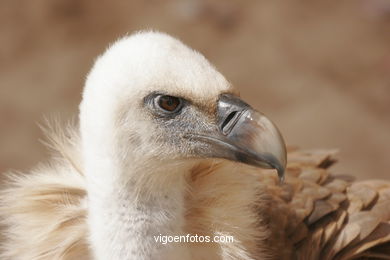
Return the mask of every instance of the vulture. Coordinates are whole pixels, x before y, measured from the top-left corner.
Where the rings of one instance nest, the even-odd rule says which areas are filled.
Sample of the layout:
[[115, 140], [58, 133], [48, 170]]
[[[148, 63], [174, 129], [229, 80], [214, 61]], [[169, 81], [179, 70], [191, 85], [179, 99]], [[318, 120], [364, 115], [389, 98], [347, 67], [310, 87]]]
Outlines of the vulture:
[[143, 30], [114, 42], [96, 61], [86, 80], [81, 102], [78, 122], [65, 126], [55, 123], [45, 129], [53, 154], [51, 160], [38, 166], [27, 173], [9, 172], [2, 186], [0, 201], [0, 217], [2, 222], [1, 259], [23, 260], [84, 259], [112, 260], [221, 259], [390, 259], [390, 181], [371, 180], [355, 181], [349, 176], [332, 174], [328, 168], [335, 162], [335, 150], [301, 150], [297, 148], [287, 148], [277, 127], [265, 116], [240, 98], [237, 91], [203, 56], [167, 34]]

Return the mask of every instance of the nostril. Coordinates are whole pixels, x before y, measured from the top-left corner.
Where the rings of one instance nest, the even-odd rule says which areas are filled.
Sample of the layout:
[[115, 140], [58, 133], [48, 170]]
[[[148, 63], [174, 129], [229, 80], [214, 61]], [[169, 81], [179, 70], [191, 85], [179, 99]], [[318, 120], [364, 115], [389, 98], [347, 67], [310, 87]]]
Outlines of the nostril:
[[221, 129], [224, 134], [225, 134], [229, 131], [227, 130], [231, 127], [228, 127], [228, 129], [225, 129], [226, 127], [232, 120], [236, 115], [238, 111], [232, 111], [226, 118], [224, 121], [221, 125]]

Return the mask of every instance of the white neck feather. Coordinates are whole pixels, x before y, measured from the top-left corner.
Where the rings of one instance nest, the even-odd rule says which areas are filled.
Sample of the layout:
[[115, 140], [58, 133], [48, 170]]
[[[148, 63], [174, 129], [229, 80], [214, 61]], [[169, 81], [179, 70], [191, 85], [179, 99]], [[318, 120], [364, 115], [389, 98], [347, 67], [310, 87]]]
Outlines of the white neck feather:
[[87, 183], [89, 206], [88, 224], [90, 231], [90, 241], [95, 258], [104, 260], [108, 259], [117, 260], [137, 259], [141, 260], [152, 259], [175, 259], [168, 255], [173, 252], [180, 259], [187, 259], [184, 249], [171, 247], [179, 244], [163, 245], [156, 242], [154, 236], [163, 235], [181, 235], [184, 218], [184, 194], [186, 190], [185, 177], [191, 166], [186, 163], [176, 164], [167, 162], [161, 163], [143, 154], [138, 156], [137, 145], [127, 139], [122, 126], [118, 125], [115, 107], [112, 100], [108, 99], [95, 100], [86, 95], [80, 108], [80, 127], [84, 167]]
[[[184, 248], [172, 247], [176, 245], [163, 245], [155, 241], [155, 236], [161, 235], [182, 235], [182, 226], [184, 226], [184, 212], [183, 201], [186, 188], [184, 171], [188, 171], [188, 167], [177, 165], [163, 166], [157, 162], [147, 161], [132, 161], [127, 163], [117, 162], [107, 154], [95, 154], [96, 157], [87, 158], [92, 160], [86, 162], [86, 172], [88, 185], [90, 242], [96, 259], [111, 259], [115, 260], [136, 259], [173, 259], [172, 254], [179, 259], [187, 259]], [[109, 151], [100, 146], [99, 151]], [[147, 168], [141, 167], [148, 164]]]

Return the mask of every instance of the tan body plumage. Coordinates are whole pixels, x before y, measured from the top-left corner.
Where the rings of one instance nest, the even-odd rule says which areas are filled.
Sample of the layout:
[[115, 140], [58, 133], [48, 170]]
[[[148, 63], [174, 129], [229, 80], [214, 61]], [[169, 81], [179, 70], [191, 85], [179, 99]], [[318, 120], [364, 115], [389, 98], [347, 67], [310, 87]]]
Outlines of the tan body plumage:
[[[368, 181], [352, 182], [349, 177], [332, 175], [328, 169], [333, 162], [333, 151], [303, 151], [289, 149], [287, 167], [284, 140], [271, 121], [237, 97], [233, 88], [200, 54], [191, 50], [176, 39], [160, 33], [147, 32], [124, 38], [115, 44], [97, 61], [88, 78], [80, 107], [80, 127], [69, 126], [65, 131], [57, 124], [48, 129], [49, 144], [56, 154], [48, 164], [43, 164], [26, 174], [14, 173], [8, 174], [5, 186], [1, 191], [0, 210], [5, 236], [2, 246], [1, 259], [17, 260], [88, 259], [145, 260], [160, 259], [349, 259], [360, 257], [390, 259], [390, 181]], [[160, 235], [225, 235], [234, 237], [234, 243], [186, 243], [162, 245], [153, 240], [153, 236]], [[277, 169], [280, 178], [285, 177], [284, 183], [280, 182], [274, 170], [264, 170], [250, 165]]]
[[[352, 182], [349, 176], [333, 176], [327, 168], [332, 162], [334, 151], [304, 151], [296, 150], [290, 152], [285, 183], [280, 185], [275, 173], [225, 161], [214, 160], [209, 162], [203, 162], [195, 167], [188, 182], [190, 188], [187, 197], [187, 233], [202, 235], [225, 234], [233, 235], [236, 241], [232, 244], [192, 244], [193, 250], [208, 259], [209, 253], [223, 248], [226, 255], [231, 254], [233, 260], [252, 256], [256, 259], [334, 259], [351, 259], [355, 257], [370, 256], [381, 259], [390, 259], [390, 182], [375, 180]], [[39, 167], [29, 174], [10, 175], [7, 189], [2, 191], [2, 216], [8, 226], [5, 247], [5, 259], [91, 259], [87, 240], [88, 232], [86, 222], [87, 207], [85, 181], [84, 176], [76, 169], [78, 156], [76, 138], [67, 140], [56, 134], [51, 139], [60, 156], [55, 159], [56, 163]]]

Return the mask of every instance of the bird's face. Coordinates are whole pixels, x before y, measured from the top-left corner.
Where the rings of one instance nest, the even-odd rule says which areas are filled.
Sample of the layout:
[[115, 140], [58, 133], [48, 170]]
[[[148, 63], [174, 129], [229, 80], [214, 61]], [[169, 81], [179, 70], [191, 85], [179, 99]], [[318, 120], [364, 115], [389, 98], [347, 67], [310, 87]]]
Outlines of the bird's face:
[[155, 154], [160, 158], [174, 158], [178, 157], [185, 158], [223, 158], [265, 168], [276, 168], [282, 179], [286, 161], [286, 153], [283, 138], [274, 124], [262, 114], [243, 101], [237, 96], [231, 93], [222, 93], [215, 97], [211, 104], [197, 103], [188, 98], [173, 94], [156, 91], [149, 94], [143, 100], [144, 109], [153, 123], [153, 135], [149, 140], [149, 147], [159, 147]]
[[[115, 114], [115, 123], [121, 137], [121, 145], [132, 151], [125, 153], [133, 156], [135, 152], [145, 157], [153, 158], [160, 161], [176, 159], [211, 158], [222, 158], [261, 167], [278, 169], [279, 177], [283, 177], [286, 160], [286, 153], [284, 141], [275, 125], [261, 113], [255, 110], [236, 95], [234, 90], [221, 74], [214, 69], [202, 55], [193, 51], [178, 41], [166, 35], [153, 33], [148, 33], [130, 37], [114, 45], [97, 63], [88, 80], [84, 97], [85, 101], [90, 96], [100, 97], [102, 95], [96, 87], [88, 89], [88, 85], [100, 85], [102, 90], [109, 85], [113, 88], [102, 100], [114, 108], [109, 117]], [[106, 72], [106, 77], [94, 77], [94, 71]], [[107, 63], [115, 75], [109, 74]], [[102, 113], [107, 112], [101, 103]]]

